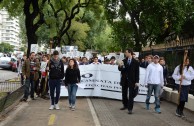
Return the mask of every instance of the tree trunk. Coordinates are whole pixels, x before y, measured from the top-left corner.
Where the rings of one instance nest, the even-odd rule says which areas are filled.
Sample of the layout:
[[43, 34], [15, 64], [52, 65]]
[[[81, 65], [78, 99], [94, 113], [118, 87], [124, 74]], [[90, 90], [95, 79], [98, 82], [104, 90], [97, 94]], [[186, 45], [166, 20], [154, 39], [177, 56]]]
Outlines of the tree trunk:
[[142, 48], [140, 42], [141, 41], [135, 40], [135, 44], [134, 51], [141, 52], [142, 50]]
[[31, 44], [37, 44], [37, 39], [38, 41], [37, 36], [31, 27], [26, 25], [27, 33], [28, 47], [27, 52], [27, 56], [28, 58], [31, 50]]
[[[36, 33], [37, 29], [45, 22], [44, 19], [44, 14], [42, 12], [43, 7], [45, 3], [48, 0], [42, 0], [41, 4], [40, 5], [40, 9], [39, 6], [39, 1], [35, 0], [24, 0], [24, 13], [26, 18], [25, 19], [26, 32], [28, 44], [27, 55], [27, 57], [29, 57], [31, 46], [31, 44], [37, 44], [37, 40], [38, 40]], [[39, 14], [40, 19], [34, 24], [34, 21]], [[33, 12], [29, 11], [32, 10], [33, 10]]]

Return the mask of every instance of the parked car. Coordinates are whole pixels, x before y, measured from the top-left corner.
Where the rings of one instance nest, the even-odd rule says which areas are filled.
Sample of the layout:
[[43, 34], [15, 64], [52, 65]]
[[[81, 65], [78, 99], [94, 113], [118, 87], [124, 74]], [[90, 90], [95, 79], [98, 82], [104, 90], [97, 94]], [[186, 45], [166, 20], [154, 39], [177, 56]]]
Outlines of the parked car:
[[4, 54], [2, 53], [0, 53], [0, 58], [4, 56]]
[[0, 60], [0, 68], [7, 69], [8, 69], [12, 70], [12, 66], [14, 68], [13, 66], [16, 61], [16, 65], [17, 63], [17, 59], [12, 57], [1, 57]]

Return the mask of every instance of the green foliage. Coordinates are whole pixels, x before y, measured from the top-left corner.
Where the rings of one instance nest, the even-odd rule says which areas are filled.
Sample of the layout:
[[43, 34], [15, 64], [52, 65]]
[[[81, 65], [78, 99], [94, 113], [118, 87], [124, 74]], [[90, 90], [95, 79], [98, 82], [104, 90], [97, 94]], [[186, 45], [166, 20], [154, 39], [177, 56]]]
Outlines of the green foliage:
[[[164, 42], [164, 39], [169, 36], [170, 33], [174, 32], [178, 34], [182, 31], [182, 27], [184, 23], [188, 18], [189, 16], [187, 15], [192, 15], [193, 1], [191, 0], [178, 0], [174, 1], [166, 0], [161, 1], [159, 0], [144, 0], [146, 1], [140, 0], [132, 0], [128, 1], [122, 0], [107, 0], [105, 6], [106, 4], [106, 14], [110, 23], [111, 23], [113, 27], [118, 27], [117, 22], [118, 21], [122, 21], [122, 20], [126, 21], [126, 19], [128, 16], [130, 17], [128, 21], [128, 27], [131, 28], [132, 33], [131, 33], [130, 37], [133, 38], [135, 44], [134, 49], [138, 51], [140, 51], [142, 46], [150, 45], [154, 42], [155, 43], [159, 43]], [[122, 27], [124, 32], [126, 27]], [[118, 36], [120, 35], [115, 32], [116, 34], [114, 35]], [[115, 31], [119, 28], [114, 28]]]
[[26, 45], [27, 43], [26, 29], [25, 24], [25, 19], [24, 15], [20, 15], [22, 16], [19, 16], [19, 22], [20, 30], [19, 37], [21, 40], [22, 44]]
[[13, 52], [14, 50], [14, 46], [13, 46], [8, 43], [6, 43], [2, 42], [1, 44], [0, 42], [0, 52], [9, 53], [9, 52]]
[[27, 52], [27, 48], [26, 47], [22, 47], [21, 46], [20, 51], [22, 51], [26, 53]]
[[0, 8], [2, 8], [6, 9], [9, 13], [11, 17], [14, 17], [19, 16], [23, 14], [23, 10], [24, 2], [23, 0], [2, 0], [2, 2], [0, 4]]
[[65, 36], [68, 41], [70, 42], [68, 43], [71, 45], [77, 45], [79, 48], [79, 50], [86, 50], [84, 43], [85, 40], [87, 36], [87, 34], [90, 29], [89, 25], [87, 23], [83, 23], [73, 20], [72, 23], [72, 25], [68, 31], [69, 36], [71, 36], [69, 39], [69, 40], [68, 39], [68, 38], [69, 37]]

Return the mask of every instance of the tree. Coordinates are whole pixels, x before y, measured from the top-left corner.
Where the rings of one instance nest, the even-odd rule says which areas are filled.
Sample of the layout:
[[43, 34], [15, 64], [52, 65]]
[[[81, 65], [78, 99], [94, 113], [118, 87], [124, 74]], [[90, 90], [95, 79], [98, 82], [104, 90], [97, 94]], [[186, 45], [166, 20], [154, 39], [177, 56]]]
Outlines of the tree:
[[43, 9], [47, 0], [23, 0], [25, 1], [19, 0], [14, 0], [16, 1], [8, 0], [3, 0], [3, 3], [2, 1], [1, 6], [7, 10], [11, 16], [19, 16], [23, 14], [25, 15], [25, 23], [27, 39], [28, 43], [28, 47], [27, 56], [29, 56], [31, 45], [32, 44], [37, 44], [37, 40], [38, 40], [36, 33], [37, 29], [45, 22], [44, 18]]
[[107, 13], [109, 20], [110, 21], [114, 28], [115, 19], [120, 20], [126, 20], [127, 14], [128, 16], [129, 28], [133, 29], [132, 30], [131, 36], [133, 39], [135, 43], [134, 50], [139, 51], [141, 51], [141, 47], [144, 46], [149, 45], [147, 44], [152, 45], [153, 42], [158, 43], [159, 43], [163, 42], [166, 37], [170, 35], [169, 34], [173, 32], [178, 33], [180, 33], [181, 29], [182, 24], [183, 25], [189, 10], [188, 8], [191, 8], [192, 4], [192, 0], [182, 1], [183, 0], [169, 1], [161, 1], [155, 0], [157, 1], [149, 0], [144, 1], [140, 0], [129, 0], [131, 1], [123, 0], [107, 0], [106, 4], [107, 12]]
[[66, 37], [67, 38], [65, 44], [70, 45], [77, 45], [80, 51], [81, 49], [81, 51], [85, 50], [85, 46], [84, 42], [86, 39], [87, 38], [87, 34], [90, 29], [89, 25], [87, 23], [83, 23], [78, 21], [73, 20], [72, 23], [72, 25], [66, 34], [65, 38]]
[[10, 43], [6, 43], [2, 42], [1, 44], [0, 42], [0, 52], [9, 53], [9, 52], [13, 52], [14, 48], [14, 46], [9, 44]]
[[51, 37], [56, 39], [57, 43], [54, 43], [54, 46], [60, 46], [62, 37], [65, 35], [70, 28], [72, 23], [72, 21], [75, 17], [80, 11], [80, 8], [85, 7], [86, 7], [90, 4], [91, 0], [79, 0], [75, 1], [69, 0], [63, 0], [57, 1], [53, 0], [49, 0], [48, 5], [49, 3], [49, 6], [47, 10], [44, 11], [48, 13], [48, 15], [46, 18], [46, 23], [48, 27], [49, 27], [52, 32], [50, 35]]

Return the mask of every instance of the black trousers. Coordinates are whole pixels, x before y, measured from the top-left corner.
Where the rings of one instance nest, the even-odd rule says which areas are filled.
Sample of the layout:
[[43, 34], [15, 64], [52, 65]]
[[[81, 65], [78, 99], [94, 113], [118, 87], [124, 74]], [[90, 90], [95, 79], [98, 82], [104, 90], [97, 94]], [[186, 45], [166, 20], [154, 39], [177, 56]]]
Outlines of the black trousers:
[[132, 87], [127, 86], [129, 85], [122, 85], [122, 99], [123, 107], [124, 107], [128, 108], [129, 111], [133, 109], [134, 101], [134, 88]]
[[21, 85], [24, 85], [24, 78], [22, 73], [20, 73], [20, 78], [21, 76], [20, 81], [21, 79]]
[[123, 107], [128, 108], [128, 90], [129, 86], [124, 84], [122, 86], [122, 99]]
[[181, 102], [177, 105], [177, 109], [181, 114], [183, 112], [185, 104], [185, 101], [180, 101]]
[[35, 81], [33, 82], [35, 82], [34, 85], [34, 90], [37, 96], [38, 95], [40, 94], [39, 88], [40, 90], [39, 84], [40, 80], [39, 79]]

